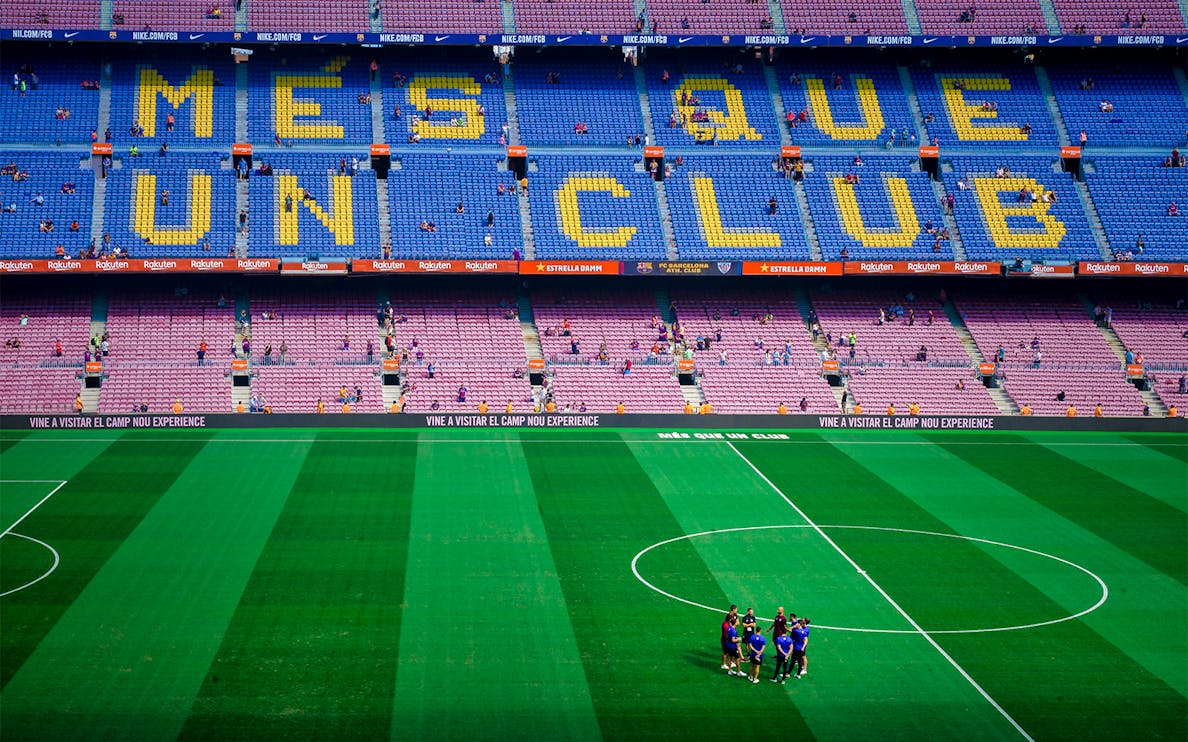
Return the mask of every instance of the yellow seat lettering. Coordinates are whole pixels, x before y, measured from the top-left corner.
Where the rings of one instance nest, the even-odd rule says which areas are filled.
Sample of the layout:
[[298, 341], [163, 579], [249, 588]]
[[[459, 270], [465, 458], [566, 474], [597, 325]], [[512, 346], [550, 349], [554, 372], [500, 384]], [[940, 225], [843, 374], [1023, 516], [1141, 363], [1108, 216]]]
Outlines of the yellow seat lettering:
[[692, 192], [708, 245], [712, 247], [739, 247], [756, 248], [781, 246], [782, 242], [779, 234], [765, 230], [730, 228], [724, 226], [713, 180], [707, 176], [693, 176], [691, 180]]
[[[724, 78], [688, 77], [673, 92], [673, 99], [678, 111], [685, 116], [685, 129], [697, 139], [710, 139], [716, 130], [719, 141], [762, 140], [762, 135], [749, 125], [741, 92]], [[688, 94], [688, 100], [701, 92], [722, 92], [724, 99], [725, 111], [704, 105], [682, 104], [682, 91]], [[705, 112], [709, 120], [702, 122], [693, 121], [693, 115], [699, 108]]]
[[158, 98], [163, 98], [174, 109], [178, 109], [188, 100], [193, 99], [193, 126], [195, 138], [209, 138], [213, 136], [213, 106], [214, 72], [209, 69], [198, 68], [178, 87], [174, 87], [153, 67], [140, 67], [137, 74], [136, 119], [143, 128], [145, 137], [154, 137], [156, 133], [158, 105]]
[[[427, 108], [444, 112], [457, 114], [458, 123], [418, 120], [413, 122], [412, 127], [423, 139], [477, 139], [486, 132], [484, 117], [479, 114], [478, 96], [482, 93], [481, 85], [470, 76], [419, 76], [411, 79], [408, 85], [408, 103], [423, 112]], [[430, 96], [430, 91], [436, 90], [456, 91], [467, 97], [462, 98]]]
[[[992, 242], [999, 248], [1057, 248], [1067, 233], [1066, 225], [1050, 213], [1051, 204], [1040, 201], [1003, 205], [1000, 195], [1006, 193], [1017, 194], [1024, 188], [1041, 194], [1045, 187], [1032, 178], [1022, 177], [999, 178], [993, 177], [972, 177], [971, 183], [986, 222]], [[1012, 230], [1007, 218], [1021, 218], [1033, 220], [1040, 231], [1017, 232]]]
[[855, 78], [854, 83], [857, 98], [865, 124], [840, 124], [835, 121], [829, 102], [824, 83], [820, 78], [805, 78], [806, 92], [815, 126], [833, 139], [844, 140], [875, 140], [885, 127], [885, 121], [873, 80], [866, 78]]
[[834, 177], [831, 181], [843, 228], [852, 237], [866, 247], [910, 247], [921, 232], [906, 180], [899, 176], [887, 176], [884, 181], [891, 205], [895, 214], [896, 222], [893, 226], [873, 229], [867, 226], [861, 213], [854, 185], [846, 183], [843, 177]]
[[188, 207], [187, 224], [180, 226], [158, 227], [156, 223], [157, 187], [157, 176], [144, 171], [134, 173], [134, 178], [131, 207], [133, 214], [133, 229], [139, 237], [150, 240], [153, 245], [195, 245], [210, 232], [212, 215], [212, 179], [210, 175], [202, 172], [191, 172], [187, 179], [187, 193], [183, 196], [179, 195], [174, 198], [183, 198]]
[[[982, 105], [983, 101], [967, 102], [964, 92], [996, 92], [1009, 91], [1011, 87], [1010, 79], [1001, 77], [942, 77], [940, 81], [943, 95], [949, 115], [959, 139], [965, 140], [1027, 141], [1030, 135], [1022, 132], [1017, 124], [1010, 123], [1003, 126], [975, 126], [973, 120], [998, 119], [998, 112], [993, 110], [985, 110]], [[964, 91], [958, 88], [958, 82], [963, 85]]]
[[613, 198], [628, 198], [632, 193], [614, 177], [600, 176], [578, 176], [570, 175], [556, 192], [556, 202], [563, 233], [582, 247], [625, 247], [636, 235], [638, 228], [634, 226], [623, 226], [591, 229], [583, 226], [578, 199], [579, 193], [607, 193]]
[[[334, 235], [336, 245], [351, 245], [355, 244], [353, 213], [353, 190], [351, 177], [346, 175], [328, 175], [332, 205], [332, 209], [328, 211], [314, 199], [303, 200], [303, 189], [299, 186], [297, 176], [290, 174], [277, 174], [276, 179], [276, 198], [275, 211], [278, 216], [278, 243], [284, 245], [296, 245], [299, 239], [298, 216], [299, 210], [304, 208]], [[291, 198], [291, 206], [286, 207], [286, 197]]]
[[349, 61], [349, 57], [336, 57], [315, 73], [278, 74], [274, 76], [273, 85], [275, 129], [278, 136], [287, 138], [343, 139], [344, 127], [334, 120], [324, 120], [318, 123], [297, 123], [296, 118], [319, 118], [322, 113], [321, 103], [294, 97], [294, 89], [342, 89], [342, 78], [338, 75]]

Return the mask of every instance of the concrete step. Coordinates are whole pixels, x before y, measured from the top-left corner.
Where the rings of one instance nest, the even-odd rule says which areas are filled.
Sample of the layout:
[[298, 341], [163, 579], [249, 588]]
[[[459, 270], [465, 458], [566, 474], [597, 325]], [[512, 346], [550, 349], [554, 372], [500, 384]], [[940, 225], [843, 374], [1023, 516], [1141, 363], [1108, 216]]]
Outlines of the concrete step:
[[[228, 375], [227, 382], [231, 387], [231, 410], [235, 410], [241, 402], [244, 406], [245, 410], [249, 408], [250, 398], [252, 394], [252, 387], [250, 383], [248, 386], [234, 386], [234, 378], [232, 375]], [[255, 376], [250, 374], [248, 379], [254, 382]]]
[[236, 0], [236, 8], [234, 24], [234, 30], [238, 32], [246, 32], [248, 29], [248, 23], [247, 0]]
[[[1177, 66], [1173, 68], [1174, 76], [1179, 87], [1186, 106], [1188, 106], [1188, 75], [1182, 67]], [[1188, 24], [1188, 0], [1180, 0], [1180, 8]]]
[[99, 30], [112, 30], [113, 0], [100, 0]]
[[[249, 214], [248, 231], [252, 228], [250, 215], [249, 180], [242, 180], [236, 179], [236, 221], [240, 212]], [[241, 231], [237, 227], [235, 235], [235, 245], [237, 258], [247, 258], [249, 251], [249, 234]], [[221, 177], [232, 177], [227, 174]]]
[[672, 219], [672, 215], [667, 196], [666, 185], [662, 180], [653, 180], [656, 199], [661, 219], [661, 226], [665, 244], [667, 258], [674, 261], [679, 259], [676, 239]]
[[776, 34], [783, 35], [788, 33], [786, 23], [782, 13], [782, 9], [779, 0], [767, 0], [769, 15], [772, 20], [772, 32]]
[[525, 348], [526, 356], [529, 360], [544, 360], [543, 350], [538, 330], [533, 322], [521, 320], [520, 325]]
[[80, 390], [79, 394], [83, 403], [83, 412], [90, 413], [94, 413], [98, 411], [98, 407], [101, 394], [101, 388], [87, 388], [85, 385], [85, 379], [80, 379]]
[[[920, 105], [909, 69], [900, 64], [897, 68], [899, 79], [907, 97], [918, 142], [922, 143], [928, 140], [927, 128], [924, 119], [925, 115]], [[905, 4], [911, 3], [911, 0], [903, 0]]]
[[1019, 407], [1011, 396], [1001, 387], [989, 387], [987, 391], [1001, 414], [1006, 415], [1014, 415], [1019, 413]]
[[909, 32], [913, 35], [922, 35], [922, 28], [919, 19], [919, 15], [914, 0], [901, 0], [901, 4]]
[[502, 20], [503, 30], [505, 34], [516, 34], [516, 24], [514, 14], [513, 0], [502, 0], [501, 5]]
[[689, 385], [681, 385], [680, 388], [686, 403], [691, 404], [694, 408], [698, 408], [706, 399], [703, 391], [697, 383]]
[[523, 260], [532, 260], [536, 259], [535, 250], [535, 244], [529, 196], [522, 188], [517, 190], [518, 204], [521, 220], [523, 247], [522, 256]]
[[1040, 7], [1045, 20], [1047, 34], [1055, 35], [1060, 35], [1062, 31], [1059, 19], [1053, 4], [1052, 0], [1039, 0]]
[[1037, 65], [1035, 71], [1037, 81], [1044, 96], [1049, 113], [1058, 133], [1059, 143], [1063, 146], [1068, 146], [1072, 143], [1068, 129], [1058, 105], [1051, 83], [1045, 68]]
[[1074, 180], [1074, 186], [1099, 250], [1101, 259], [1108, 261], [1112, 259], [1113, 251], [1096, 206], [1093, 201], [1086, 184], [1079, 180]]
[[[840, 386], [831, 386], [830, 389], [834, 397], [840, 411], [844, 413], [851, 409], [854, 401], [848, 387], [844, 384]], [[793, 403], [789, 400], [789, 404]]]
[[392, 245], [391, 216], [388, 179], [376, 178], [377, 204], [377, 214], [380, 232], [381, 245]]
[[642, 68], [635, 66], [633, 72], [637, 93], [640, 103], [646, 140], [650, 144], [656, 143], [654, 118], [649, 94], [647, 88], [644, 73]]
[[518, 120], [518, 111], [515, 93], [515, 81], [510, 65], [503, 65], [503, 82], [505, 102], [508, 117], [507, 124], [508, 128], [507, 143], [511, 145], [520, 145], [521, 141]]
[[1162, 417], [1166, 417], [1168, 413], [1167, 407], [1155, 392], [1150, 390], [1139, 390], [1145, 404], [1149, 409], [1151, 416]]
[[380, 70], [369, 83], [369, 92], [371, 96], [372, 130], [372, 142], [377, 143], [384, 143], [386, 135], [384, 113], [384, 99], [382, 81], [382, 65]]
[[[786, 119], [786, 111], [774, 66], [764, 64], [763, 69], [766, 83], [779, 125], [779, 129], [781, 145], [789, 145], [793, 143]], [[771, 0], [770, 4], [778, 5], [775, 0]]]
[[[967, 260], [967, 254], [964, 248], [963, 241], [955, 216], [941, 207], [942, 219], [951, 236], [950, 245], [957, 260], [962, 261]], [[943, 181], [932, 180], [931, 183], [938, 202], [942, 202], [947, 194]]]
[[674, 311], [671, 310], [672, 303], [670, 296], [666, 290], [656, 290], [655, 295], [657, 314], [663, 322], [670, 324], [678, 319]]
[[800, 213], [801, 219], [804, 226], [810, 252], [811, 260], [820, 261], [824, 259], [814, 221], [810, 209], [803, 182], [793, 182], [793, 190], [797, 207]]
[[93, 171], [94, 185], [90, 229], [91, 238], [95, 241], [97, 245], [101, 245], [103, 231], [107, 180], [101, 176], [101, 171]]
[[235, 132], [236, 142], [245, 143], [248, 138], [248, 107], [249, 103], [248, 66], [249, 62], [235, 64]]

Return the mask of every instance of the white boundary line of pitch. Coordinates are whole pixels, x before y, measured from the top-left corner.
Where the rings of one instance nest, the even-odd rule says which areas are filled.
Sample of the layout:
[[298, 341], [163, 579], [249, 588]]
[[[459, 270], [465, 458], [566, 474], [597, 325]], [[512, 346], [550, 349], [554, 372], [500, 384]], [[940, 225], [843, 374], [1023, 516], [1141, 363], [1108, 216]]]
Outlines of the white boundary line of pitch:
[[22, 534], [14, 532], [14, 529], [67, 484], [67, 480], [6, 480], [0, 480], [0, 485], [8, 483], [36, 483], [57, 484], [53, 489], [0, 534], [0, 539], [9, 536], [20, 538], [36, 543], [46, 548], [53, 556], [53, 564], [45, 573], [28, 583], [1, 593], [0, 597], [4, 597], [25, 589], [45, 579], [56, 570], [60, 563], [60, 555], [52, 546], [38, 539]]
[[778, 487], [740, 451], [729, 441], [725, 441], [731, 450], [744, 462], [775, 492], [823, 539], [865, 579], [911, 626], [922, 637], [1019, 733], [1022, 737], [1030, 742], [1035, 741], [994, 698], [924, 629], [826, 533]]

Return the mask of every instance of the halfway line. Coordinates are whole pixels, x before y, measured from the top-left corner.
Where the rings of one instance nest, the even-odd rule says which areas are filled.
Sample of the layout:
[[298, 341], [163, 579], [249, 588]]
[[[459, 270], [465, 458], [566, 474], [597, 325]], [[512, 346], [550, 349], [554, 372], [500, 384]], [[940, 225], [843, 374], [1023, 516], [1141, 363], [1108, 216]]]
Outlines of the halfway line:
[[727, 445], [773, 490], [799, 514], [801, 518], [846, 560], [916, 631], [944, 657], [971, 685], [985, 699], [1011, 724], [1022, 737], [1030, 742], [1035, 741], [988, 692], [938, 644], [934, 638], [925, 630], [875, 581], [802, 510], [789, 498], [759, 469], [728, 440]]

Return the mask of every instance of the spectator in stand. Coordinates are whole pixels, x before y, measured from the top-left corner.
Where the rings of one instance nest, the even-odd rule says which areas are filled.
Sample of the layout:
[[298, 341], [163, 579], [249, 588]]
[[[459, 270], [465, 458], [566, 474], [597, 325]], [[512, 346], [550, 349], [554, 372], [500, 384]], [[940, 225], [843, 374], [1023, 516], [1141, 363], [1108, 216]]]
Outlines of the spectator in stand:
[[1167, 209], [1167, 216], [1172, 217], [1176, 217], [1180, 216], [1180, 212], [1176, 201], [1172, 201]]
[[204, 338], [198, 345], [197, 354], [198, 365], [203, 367], [208, 345]]
[[466, 401], [467, 393], [467, 388], [463, 385], [459, 387], [457, 393], [457, 400], [459, 403], [463, 403]]

